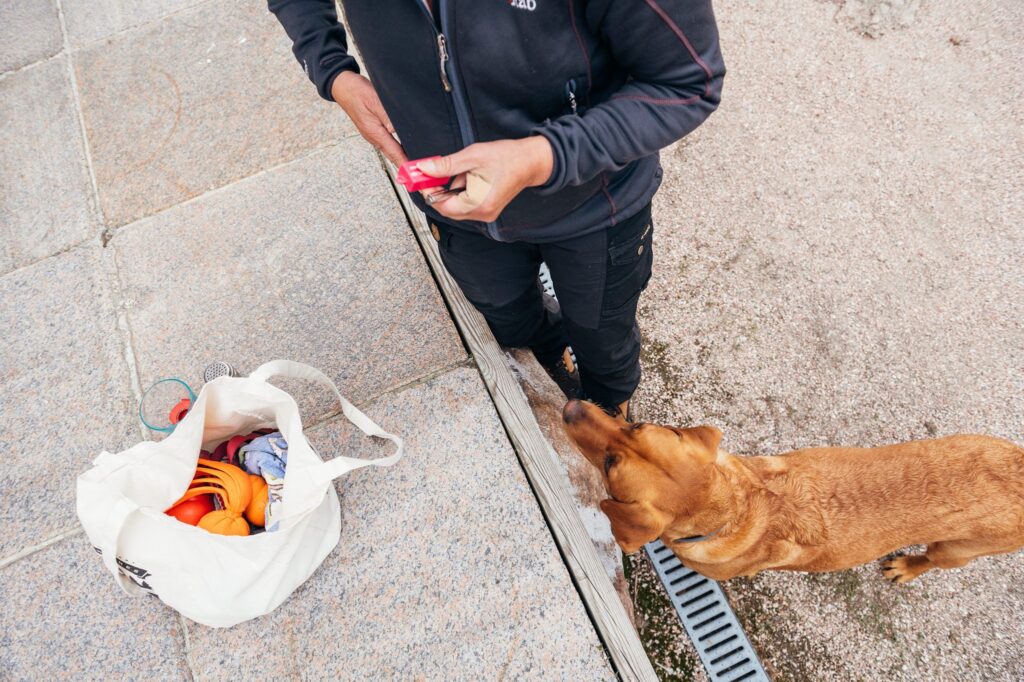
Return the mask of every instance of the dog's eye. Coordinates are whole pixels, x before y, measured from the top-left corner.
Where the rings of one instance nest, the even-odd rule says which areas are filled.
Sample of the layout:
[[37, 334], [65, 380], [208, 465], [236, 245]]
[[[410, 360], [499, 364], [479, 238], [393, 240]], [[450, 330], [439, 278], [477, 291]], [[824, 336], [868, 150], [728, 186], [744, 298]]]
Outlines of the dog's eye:
[[604, 471], [607, 477], [609, 473], [611, 468], [617, 461], [617, 456], [613, 454], [609, 454], [605, 456], [604, 465]]

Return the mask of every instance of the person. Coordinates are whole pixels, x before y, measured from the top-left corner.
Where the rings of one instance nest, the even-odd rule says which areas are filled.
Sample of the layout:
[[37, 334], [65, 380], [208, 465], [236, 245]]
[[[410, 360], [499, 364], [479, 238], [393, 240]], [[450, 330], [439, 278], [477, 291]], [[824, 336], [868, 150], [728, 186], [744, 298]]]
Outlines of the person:
[[[322, 97], [342, 106], [364, 138], [397, 165], [411, 158], [441, 157], [419, 165], [428, 175], [453, 178], [447, 192], [434, 188], [412, 198], [427, 216], [445, 267], [484, 317], [502, 346], [527, 346], [570, 397], [584, 397], [627, 419], [629, 401], [640, 381], [640, 336], [636, 318], [638, 299], [650, 280], [653, 262], [651, 204], [662, 178], [658, 151], [691, 132], [718, 107], [725, 72], [711, 0], [343, 0], [345, 16], [370, 79], [362, 77], [331, 0], [269, 0], [268, 4], [293, 42], [293, 52]], [[537, 282], [541, 262], [548, 266], [559, 305], [546, 301]], [[576, 365], [571, 364], [566, 346], [575, 351]]]

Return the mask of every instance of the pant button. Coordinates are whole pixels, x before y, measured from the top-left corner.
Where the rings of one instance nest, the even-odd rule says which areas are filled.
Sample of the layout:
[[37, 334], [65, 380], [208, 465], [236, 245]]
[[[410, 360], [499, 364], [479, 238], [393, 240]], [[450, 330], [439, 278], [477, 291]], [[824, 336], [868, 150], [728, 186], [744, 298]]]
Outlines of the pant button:
[[430, 223], [430, 229], [431, 233], [435, 241], [440, 241], [440, 233], [438, 228], [436, 224]]
[[637, 253], [641, 256], [644, 250], [644, 245], [641, 244], [638, 249]]

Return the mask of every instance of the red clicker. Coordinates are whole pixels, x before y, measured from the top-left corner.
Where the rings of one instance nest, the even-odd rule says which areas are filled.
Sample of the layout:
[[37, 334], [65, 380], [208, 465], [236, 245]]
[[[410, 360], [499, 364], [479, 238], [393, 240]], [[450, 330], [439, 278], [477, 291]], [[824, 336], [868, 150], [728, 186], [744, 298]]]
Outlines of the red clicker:
[[450, 177], [435, 177], [425, 174], [417, 165], [423, 161], [440, 159], [439, 155], [429, 158], [413, 160], [408, 161], [402, 164], [397, 173], [397, 181], [401, 184], [410, 192], [418, 191], [429, 188], [445, 186], [450, 181]]

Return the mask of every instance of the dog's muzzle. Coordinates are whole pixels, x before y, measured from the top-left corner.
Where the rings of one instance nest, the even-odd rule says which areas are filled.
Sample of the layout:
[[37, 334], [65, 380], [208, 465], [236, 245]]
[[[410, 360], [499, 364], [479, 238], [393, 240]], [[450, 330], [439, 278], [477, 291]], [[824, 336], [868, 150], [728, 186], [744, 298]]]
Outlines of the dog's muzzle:
[[583, 402], [576, 400], [570, 400], [563, 409], [563, 421], [567, 424], [572, 424], [580, 420], [585, 417], [586, 411]]

